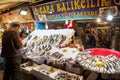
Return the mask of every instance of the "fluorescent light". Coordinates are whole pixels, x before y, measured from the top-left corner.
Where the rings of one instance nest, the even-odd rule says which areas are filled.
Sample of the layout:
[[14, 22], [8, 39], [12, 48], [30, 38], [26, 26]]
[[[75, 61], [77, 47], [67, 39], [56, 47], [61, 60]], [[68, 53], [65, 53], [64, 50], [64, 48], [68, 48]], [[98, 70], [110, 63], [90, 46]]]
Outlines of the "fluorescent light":
[[45, 28], [48, 29], [48, 25], [46, 21], [45, 26]]
[[27, 9], [21, 9], [20, 11], [20, 15], [26, 15], [27, 13]]
[[107, 21], [112, 21], [113, 17], [114, 16], [109, 14], [107, 17]]

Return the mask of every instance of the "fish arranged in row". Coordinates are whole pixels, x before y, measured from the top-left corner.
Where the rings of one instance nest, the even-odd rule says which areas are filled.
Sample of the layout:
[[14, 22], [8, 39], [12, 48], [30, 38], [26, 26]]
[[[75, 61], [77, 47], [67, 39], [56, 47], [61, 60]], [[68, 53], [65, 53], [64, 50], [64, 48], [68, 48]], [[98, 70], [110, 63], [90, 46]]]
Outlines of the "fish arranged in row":
[[76, 61], [81, 65], [85, 67], [85, 69], [87, 69], [101, 73], [109, 73], [113, 74], [116, 73], [120, 73], [120, 65], [119, 67], [120, 63], [120, 59], [119, 59], [115, 56], [114, 55], [104, 56], [94, 56], [87, 54], [81, 54], [83, 53], [79, 54], [76, 58]]
[[[46, 35], [42, 36], [38, 37], [40, 36], [35, 36], [29, 35], [26, 40], [26, 44], [38, 43], [40, 45], [46, 44], [50, 44], [55, 46], [59, 46], [66, 40], [66, 36], [61, 34], [55, 34], [51, 35]], [[24, 46], [28, 46], [30, 45], [26, 45]], [[24, 42], [24, 44], [25, 44], [25, 43]]]

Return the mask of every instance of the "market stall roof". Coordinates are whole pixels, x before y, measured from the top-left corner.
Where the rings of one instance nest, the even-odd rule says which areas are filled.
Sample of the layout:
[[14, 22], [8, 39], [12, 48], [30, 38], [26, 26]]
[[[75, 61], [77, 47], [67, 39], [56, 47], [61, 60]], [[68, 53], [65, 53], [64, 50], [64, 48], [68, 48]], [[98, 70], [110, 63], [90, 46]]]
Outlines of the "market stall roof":
[[4, 1], [0, 1], [0, 15], [8, 12], [16, 9], [20, 7], [28, 5], [26, 6], [32, 6], [40, 4], [43, 4], [49, 2], [54, 1], [56, 0], [2, 0]]
[[0, 2], [0, 11], [3, 11], [10, 8], [15, 7], [13, 6], [23, 3], [21, 2]]
[[7, 10], [9, 10], [9, 9], [14, 7], [18, 5], [29, 1], [30, 2], [32, 0], [2, 0], [4, 1], [0, 1], [0, 11], [1, 13]]

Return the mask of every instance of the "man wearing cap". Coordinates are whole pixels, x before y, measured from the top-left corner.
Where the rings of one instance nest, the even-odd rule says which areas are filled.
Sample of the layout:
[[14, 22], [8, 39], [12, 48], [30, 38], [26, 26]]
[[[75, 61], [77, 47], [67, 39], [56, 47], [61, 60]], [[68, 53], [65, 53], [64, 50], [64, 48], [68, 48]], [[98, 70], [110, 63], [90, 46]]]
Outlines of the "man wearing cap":
[[20, 80], [20, 68], [21, 58], [21, 54], [16, 51], [22, 48], [22, 44], [20, 40], [19, 39], [18, 32], [16, 31], [18, 31], [20, 26], [18, 22], [13, 22], [11, 23], [10, 24], [10, 28], [3, 33], [2, 40], [2, 49], [1, 56], [4, 57], [5, 63], [4, 73], [3, 80]]

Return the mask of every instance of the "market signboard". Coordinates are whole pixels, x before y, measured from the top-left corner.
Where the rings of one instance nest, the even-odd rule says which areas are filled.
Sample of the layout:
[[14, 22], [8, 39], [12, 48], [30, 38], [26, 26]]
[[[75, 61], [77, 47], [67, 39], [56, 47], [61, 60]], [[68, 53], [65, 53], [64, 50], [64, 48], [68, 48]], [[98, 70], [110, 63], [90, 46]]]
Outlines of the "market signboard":
[[112, 1], [108, 0], [65, 0], [61, 1], [57, 1], [47, 4], [40, 5], [33, 8], [34, 10], [35, 16], [37, 21], [43, 22], [46, 21], [53, 21], [68, 20], [75, 20], [92, 19], [96, 18], [99, 16], [99, 12], [100, 10], [99, 9], [103, 7], [109, 7], [107, 8], [114, 6], [116, 6], [117, 9], [115, 10], [120, 10], [120, 1], [118, 0], [110, 0]]

